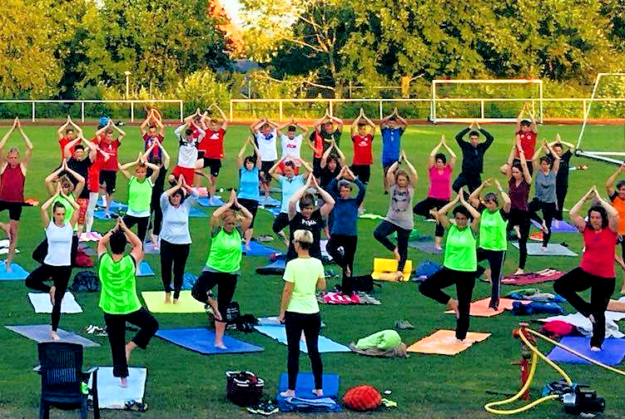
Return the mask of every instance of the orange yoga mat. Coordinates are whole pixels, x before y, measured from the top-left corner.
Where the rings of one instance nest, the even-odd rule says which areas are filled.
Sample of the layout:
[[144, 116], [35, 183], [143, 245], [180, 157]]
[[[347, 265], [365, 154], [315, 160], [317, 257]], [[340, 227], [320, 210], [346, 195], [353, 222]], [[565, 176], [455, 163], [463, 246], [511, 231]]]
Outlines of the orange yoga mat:
[[415, 343], [406, 349], [409, 352], [430, 354], [455, 355], [469, 348], [472, 344], [480, 342], [488, 338], [492, 334], [488, 333], [469, 332], [465, 340], [461, 343], [457, 342], [455, 335], [455, 331], [449, 330], [439, 330], [433, 334]]
[[[512, 310], [512, 305], [514, 300], [506, 298], [501, 298], [499, 304], [498, 310], [494, 310], [489, 308], [490, 298], [486, 298], [472, 303], [471, 302], [470, 315], [474, 317], [492, 317], [498, 315], [502, 313], [506, 310]], [[453, 310], [449, 310], [444, 313], [449, 314], [453, 314]], [[524, 300], [516, 300], [525, 303], [530, 301]]]

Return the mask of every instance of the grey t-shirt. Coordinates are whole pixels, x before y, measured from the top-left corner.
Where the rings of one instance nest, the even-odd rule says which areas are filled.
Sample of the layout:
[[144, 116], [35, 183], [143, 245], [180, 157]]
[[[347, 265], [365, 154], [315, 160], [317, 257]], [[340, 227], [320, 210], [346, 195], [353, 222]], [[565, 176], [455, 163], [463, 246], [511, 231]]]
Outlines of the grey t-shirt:
[[414, 225], [412, 209], [412, 201], [414, 193], [414, 188], [411, 186], [401, 189], [397, 187], [397, 184], [390, 187], [390, 205], [385, 220], [406, 230], [412, 230]]
[[556, 203], [556, 183], [557, 173], [551, 170], [546, 176], [542, 170], [536, 173], [535, 181], [536, 187], [535, 197], [542, 202], [547, 203]]

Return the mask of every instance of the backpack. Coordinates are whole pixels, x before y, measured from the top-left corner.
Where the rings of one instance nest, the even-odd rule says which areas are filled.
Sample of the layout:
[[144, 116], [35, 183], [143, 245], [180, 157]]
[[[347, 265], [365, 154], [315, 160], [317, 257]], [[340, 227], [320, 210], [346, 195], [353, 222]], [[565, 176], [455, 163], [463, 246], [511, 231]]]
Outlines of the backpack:
[[[374, 292], [374, 284], [372, 276], [370, 275], [354, 276], [352, 278], [352, 287], [353, 291], [358, 292], [364, 292], [368, 294]], [[377, 287], [381, 288], [381, 284], [375, 284]]]
[[381, 403], [382, 398], [380, 393], [373, 387], [368, 385], [363, 385], [359, 386], [353, 387], [348, 390], [343, 397], [343, 401], [346, 407], [355, 411], [367, 411], [376, 409]]
[[237, 325], [239, 321], [240, 315], [240, 308], [238, 302], [233, 301], [227, 306], [225, 314], [221, 313], [225, 320], [227, 324], [227, 330], [237, 330]]
[[79, 271], [74, 277], [70, 290], [75, 293], [78, 292], [99, 292], [99, 280], [97, 276], [93, 271]]
[[226, 371], [227, 383], [227, 399], [239, 406], [244, 407], [251, 406], [258, 403], [262, 397], [264, 386], [264, 381], [253, 373], [248, 371]]
[[439, 271], [442, 267], [441, 265], [435, 262], [431, 261], [424, 261], [418, 265], [413, 277], [419, 279], [417, 280], [423, 279], [427, 279], [435, 273]]
[[246, 333], [250, 333], [254, 331], [254, 326], [258, 324], [256, 317], [250, 314], [246, 314], [240, 316], [237, 321], [236, 326], [237, 330]]

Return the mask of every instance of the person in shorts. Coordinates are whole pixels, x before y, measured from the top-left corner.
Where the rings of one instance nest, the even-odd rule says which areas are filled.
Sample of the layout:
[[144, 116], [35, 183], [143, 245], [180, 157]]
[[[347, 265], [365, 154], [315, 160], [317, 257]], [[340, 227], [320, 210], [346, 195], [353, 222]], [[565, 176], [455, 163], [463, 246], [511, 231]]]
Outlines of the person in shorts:
[[[177, 128], [174, 133], [179, 142], [178, 162], [176, 166], [168, 177], [168, 181], [172, 185], [176, 184], [179, 177], [183, 176], [187, 185], [193, 185], [194, 179], [195, 171], [202, 168], [202, 160], [198, 160], [198, 145], [205, 136], [205, 131], [191, 120]], [[198, 132], [197, 139], [194, 132]]]
[[[103, 195], [103, 199], [105, 202], [105, 218], [109, 219], [118, 217], [116, 215], [112, 215], [110, 211], [110, 205], [112, 200], [112, 196], [116, 189], [116, 180], [118, 169], [118, 149], [121, 145], [121, 142], [126, 135], [126, 133], [118, 127], [109, 119], [108, 125], [104, 127], [96, 132], [96, 137], [93, 142], [103, 151], [109, 155], [109, 159], [104, 163], [100, 172], [100, 191]], [[114, 140], [114, 134], [116, 130], [119, 136]]]
[[[226, 131], [228, 127], [228, 120], [224, 112], [216, 104], [212, 104], [204, 114], [203, 118], [207, 127], [204, 139], [199, 143], [198, 147], [199, 157], [203, 159], [203, 165], [202, 169], [209, 168], [209, 190], [208, 194], [211, 205], [213, 205], [213, 198], [216, 192], [217, 184], [217, 179], [219, 175], [222, 164], [222, 160], [225, 156], [224, 151], [224, 139]], [[223, 122], [221, 122], [217, 119], [208, 117], [208, 112], [214, 107], [221, 115]], [[200, 178], [196, 184], [200, 185]]]
[[278, 159], [276, 141], [278, 133], [277, 132], [277, 125], [267, 119], [261, 119], [250, 126], [250, 129], [255, 138], [255, 142], [257, 147], [260, 152], [261, 160], [261, 168], [260, 172], [261, 186], [264, 192], [265, 198], [269, 197], [270, 189], [270, 185], [272, 178], [270, 170], [274, 165], [276, 160]]
[[[81, 128], [72, 121], [70, 116], [68, 115], [66, 122], [57, 130], [57, 134], [60, 148], [61, 150], [61, 157], [63, 160], [65, 153], [64, 151], [67, 144], [73, 141], [75, 138], [83, 136], [83, 132]], [[71, 151], [73, 154], [73, 149]]]
[[389, 186], [387, 182], [387, 174], [388, 170], [399, 158], [401, 147], [401, 138], [407, 127], [407, 121], [398, 114], [398, 110], [396, 107], [392, 113], [380, 121], [381, 128], [382, 144], [382, 163], [383, 169], [384, 195], [388, 194]]

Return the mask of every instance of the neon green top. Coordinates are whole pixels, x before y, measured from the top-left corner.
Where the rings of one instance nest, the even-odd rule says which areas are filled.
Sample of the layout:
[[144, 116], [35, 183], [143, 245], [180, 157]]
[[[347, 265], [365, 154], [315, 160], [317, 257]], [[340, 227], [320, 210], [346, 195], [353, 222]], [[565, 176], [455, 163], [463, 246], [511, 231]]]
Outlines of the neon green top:
[[227, 233], [222, 227], [216, 227], [213, 236], [208, 258], [206, 264], [206, 268], [211, 271], [226, 273], [237, 273], [240, 269], [240, 264], [242, 257], [242, 250], [241, 245], [242, 235], [238, 228], [233, 229], [231, 233]]
[[132, 176], [129, 181], [128, 200], [128, 214], [137, 217], [150, 217], [150, 208], [153, 185], [151, 179], [147, 178], [141, 182], [134, 176]]
[[476, 240], [469, 225], [461, 230], [453, 223], [448, 230], [444, 256], [444, 261], [443, 265], [448, 268], [453, 270], [465, 272], [472, 272], [477, 270]]
[[100, 258], [98, 270], [98, 276], [102, 285], [100, 295], [99, 306], [106, 314], [128, 314], [136, 311], [141, 308], [141, 304], [138, 298], [136, 290], [136, 280], [135, 276], [136, 264], [132, 256], [128, 255], [123, 256], [119, 261], [115, 262], [112, 258], [110, 254], [106, 253]]
[[504, 220], [500, 209], [493, 212], [487, 209], [482, 212], [479, 233], [479, 247], [486, 250], [501, 251], [507, 250], [507, 240], [506, 233], [508, 221]]
[[69, 194], [71, 195], [68, 195], [69, 200], [61, 195], [57, 196], [54, 200], [52, 204], [52, 208], [53, 208], [55, 203], [58, 202], [62, 204], [65, 209], [65, 216], [63, 222], [66, 223], [70, 220], [74, 212], [74, 208], [69, 201], [76, 202], [74, 197], [73, 194]]
[[318, 278], [325, 278], [323, 266], [320, 260], [315, 258], [299, 258], [291, 260], [287, 263], [283, 279], [294, 284], [292, 295], [286, 310], [290, 312], [306, 314], [313, 314], [319, 312], [319, 308], [316, 296], [316, 286]]

